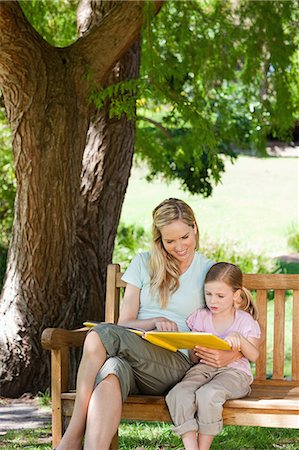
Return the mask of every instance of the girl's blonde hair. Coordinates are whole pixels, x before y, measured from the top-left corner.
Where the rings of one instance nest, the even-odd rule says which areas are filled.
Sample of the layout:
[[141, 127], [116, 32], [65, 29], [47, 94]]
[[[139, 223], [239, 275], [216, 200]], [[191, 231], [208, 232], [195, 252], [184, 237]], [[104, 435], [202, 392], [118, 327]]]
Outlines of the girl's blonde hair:
[[161, 229], [165, 226], [170, 224], [177, 220], [180, 220], [192, 228], [196, 227], [197, 229], [195, 236], [196, 243], [195, 250], [199, 247], [199, 236], [197, 223], [192, 208], [183, 201], [175, 198], [169, 198], [160, 203], [153, 211], [152, 240], [152, 250], [149, 262], [150, 284], [152, 295], [158, 293], [160, 306], [164, 309], [168, 304], [169, 296], [177, 290], [179, 286], [179, 278], [181, 274], [179, 262], [165, 250], [162, 240]]
[[241, 293], [240, 297], [235, 303], [236, 309], [240, 309], [247, 312], [251, 314], [256, 321], [258, 318], [258, 311], [256, 306], [253, 300], [251, 293], [248, 289], [243, 286], [243, 276], [242, 272], [239, 267], [233, 264], [225, 262], [218, 262], [211, 267], [207, 273], [205, 280], [205, 283], [213, 281], [222, 281], [233, 289], [234, 292], [240, 289]]

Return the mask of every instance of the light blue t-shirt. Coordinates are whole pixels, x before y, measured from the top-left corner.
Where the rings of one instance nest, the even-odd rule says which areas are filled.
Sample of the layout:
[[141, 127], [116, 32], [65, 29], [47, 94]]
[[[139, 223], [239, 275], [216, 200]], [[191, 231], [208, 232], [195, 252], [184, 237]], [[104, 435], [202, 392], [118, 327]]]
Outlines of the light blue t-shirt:
[[207, 272], [214, 262], [208, 259], [199, 253], [195, 253], [192, 263], [186, 271], [179, 277], [180, 287], [170, 296], [168, 305], [165, 309], [161, 309], [158, 299], [158, 296], [152, 297], [150, 291], [150, 278], [148, 270], [148, 265], [150, 254], [149, 252], [144, 252], [136, 255], [122, 277], [124, 281], [133, 285], [141, 289], [140, 294], [140, 306], [137, 318], [142, 320], [162, 316], [176, 323], [178, 327], [179, 331], [190, 331], [186, 323], [186, 318], [197, 309], [205, 307], [203, 287], [205, 277]]

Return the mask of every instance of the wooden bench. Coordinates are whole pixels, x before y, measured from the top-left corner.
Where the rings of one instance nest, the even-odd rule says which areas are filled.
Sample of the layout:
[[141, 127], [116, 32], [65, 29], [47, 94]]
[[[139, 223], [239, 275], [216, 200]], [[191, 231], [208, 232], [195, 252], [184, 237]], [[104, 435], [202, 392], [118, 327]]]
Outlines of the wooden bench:
[[[259, 311], [259, 322], [263, 331], [264, 339], [260, 348], [260, 355], [256, 365], [256, 373], [251, 395], [245, 398], [227, 401], [224, 406], [223, 416], [225, 425], [241, 425], [266, 427], [299, 428], [299, 275], [253, 274], [245, 274], [244, 279], [244, 285], [249, 289], [256, 292], [256, 299]], [[81, 346], [88, 330], [85, 328], [73, 331], [61, 329], [49, 328], [42, 333], [42, 344], [44, 348], [51, 350], [52, 378], [51, 392], [52, 396], [52, 418], [53, 448], [58, 444], [72, 413], [76, 393], [68, 391], [68, 353], [71, 346]], [[163, 396], [156, 396], [134, 395], [129, 397], [123, 406], [122, 419], [171, 422]], [[117, 323], [119, 312], [120, 294], [125, 285], [121, 278], [120, 266], [116, 264], [110, 264], [107, 271], [106, 307], [105, 322]], [[292, 336], [292, 357], [291, 376], [285, 378], [285, 357], [284, 342], [286, 333]], [[292, 305], [292, 330], [285, 327], [285, 309], [286, 291], [292, 291], [293, 296]], [[269, 324], [269, 306], [273, 306], [272, 302], [268, 301], [267, 296], [269, 290], [274, 291], [274, 324], [271, 330]], [[266, 371], [266, 359], [273, 354], [273, 368], [270, 378]], [[118, 435], [113, 438], [111, 449], [118, 449]], [[267, 355], [267, 342], [271, 337], [272, 333], [273, 344]]]

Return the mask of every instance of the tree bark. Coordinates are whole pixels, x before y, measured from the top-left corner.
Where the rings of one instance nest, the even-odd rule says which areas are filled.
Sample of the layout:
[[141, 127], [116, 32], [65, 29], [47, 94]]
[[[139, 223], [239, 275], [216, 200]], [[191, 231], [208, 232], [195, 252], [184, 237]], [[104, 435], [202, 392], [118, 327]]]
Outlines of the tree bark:
[[[106, 267], [112, 260], [115, 238], [132, 163], [135, 135], [135, 121], [128, 120], [124, 114], [120, 119], [109, 119], [109, 104], [101, 111], [93, 110], [87, 135], [87, 140], [83, 158], [81, 180], [81, 194], [77, 227], [77, 235], [81, 244], [82, 252], [85, 256], [85, 261], [81, 261], [83, 266], [81, 272], [83, 274], [88, 272], [90, 278], [87, 284], [92, 287], [90, 294], [90, 311], [87, 311], [87, 316], [103, 319], [104, 315], [106, 275]], [[78, 14], [79, 35], [85, 35], [91, 29], [99, 25], [107, 13], [118, 3], [114, 1], [100, 1], [84, 0], [79, 3]], [[140, 40], [138, 39], [115, 65], [108, 78], [106, 84], [110, 85], [126, 79], [136, 78], [139, 72], [140, 58]], [[80, 15], [84, 7], [86, 18], [86, 9], [90, 10], [87, 21], [82, 20]]]
[[[109, 14], [85, 27], [83, 35], [76, 43], [65, 49], [54, 48], [42, 39], [26, 20], [17, 2], [1, 2], [0, 7], [0, 83], [7, 113], [13, 132], [13, 152], [17, 185], [13, 234], [9, 251], [7, 271], [0, 302], [1, 331], [0, 364], [0, 395], [16, 397], [27, 391], [34, 393], [49, 386], [49, 357], [40, 345], [40, 337], [44, 328], [51, 326], [75, 328], [88, 318], [103, 319], [103, 312], [106, 265], [111, 261], [115, 236], [132, 161], [135, 125], [124, 117], [119, 120], [109, 120], [106, 108], [99, 115], [87, 101], [89, 86], [84, 75], [91, 69], [96, 83], [107, 83], [138, 75], [139, 47], [136, 43], [108, 78], [109, 71], [138, 35], [142, 22], [142, 2], [110, 2], [112, 9]], [[97, 2], [84, 2], [93, 6], [93, 12]], [[114, 40], [111, 36], [122, 36], [121, 40]], [[157, 10], [162, 2], [156, 2]]]

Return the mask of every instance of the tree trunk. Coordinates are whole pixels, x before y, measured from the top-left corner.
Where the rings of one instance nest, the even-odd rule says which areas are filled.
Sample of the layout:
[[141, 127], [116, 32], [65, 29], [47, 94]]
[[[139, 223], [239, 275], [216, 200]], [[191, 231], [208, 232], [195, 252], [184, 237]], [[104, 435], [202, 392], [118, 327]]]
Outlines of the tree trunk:
[[[24, 17], [17, 3], [8, 1], [0, 6], [0, 28], [6, 31], [1, 38], [0, 83], [9, 120], [14, 134], [13, 151], [17, 185], [13, 234], [9, 252], [7, 271], [1, 298], [0, 395], [14, 397], [26, 392], [44, 390], [49, 384], [49, 355], [41, 348], [40, 337], [43, 330], [49, 326], [70, 328], [79, 327], [86, 318], [103, 319], [106, 265], [111, 261], [115, 236], [132, 163], [135, 125], [124, 117], [119, 120], [109, 120], [107, 110], [98, 115], [87, 101], [88, 87], [84, 81], [89, 40], [94, 55], [95, 34], [101, 27], [97, 22], [102, 19], [100, 14], [93, 29], [72, 46], [65, 49], [54, 49], [38, 36]], [[102, 65], [102, 73], [95, 62], [95, 81], [107, 82], [107, 69], [115, 64], [115, 56], [128, 49], [141, 26], [142, 14], [141, 2], [125, 2], [125, 5], [115, 7], [111, 14], [111, 28], [115, 22], [119, 28], [128, 26], [128, 16], [121, 24], [121, 7], [134, 23], [133, 31], [121, 43], [111, 40], [111, 52], [105, 47], [105, 55], [112, 55], [111, 62], [106, 58]], [[135, 44], [117, 66], [108, 82], [137, 76], [139, 63], [139, 45]], [[106, 37], [107, 16], [102, 20]], [[118, 36], [118, 27], [108, 31]], [[98, 43], [98, 52], [101, 57], [101, 38]], [[84, 2], [94, 6], [97, 2]]]
[[[88, 318], [103, 319], [104, 315], [106, 275], [107, 266], [112, 260], [115, 238], [132, 164], [135, 136], [135, 121], [129, 121], [124, 114], [120, 119], [109, 119], [109, 103], [102, 111], [94, 110], [90, 121], [82, 166], [81, 189], [81, 197], [77, 228], [77, 234], [82, 247], [82, 254], [85, 253], [84, 261], [81, 260], [82, 266], [81, 274], [85, 277], [85, 272], [90, 277], [87, 284], [91, 287], [90, 294], [89, 310], [86, 311]], [[78, 12], [79, 35], [83, 35], [92, 28], [100, 24], [104, 16], [118, 3], [114, 1], [102, 1], [84, 0], [79, 3]], [[136, 78], [139, 72], [140, 58], [140, 44], [139, 39], [124, 55], [111, 71], [106, 83], [108, 85], [128, 79]]]

